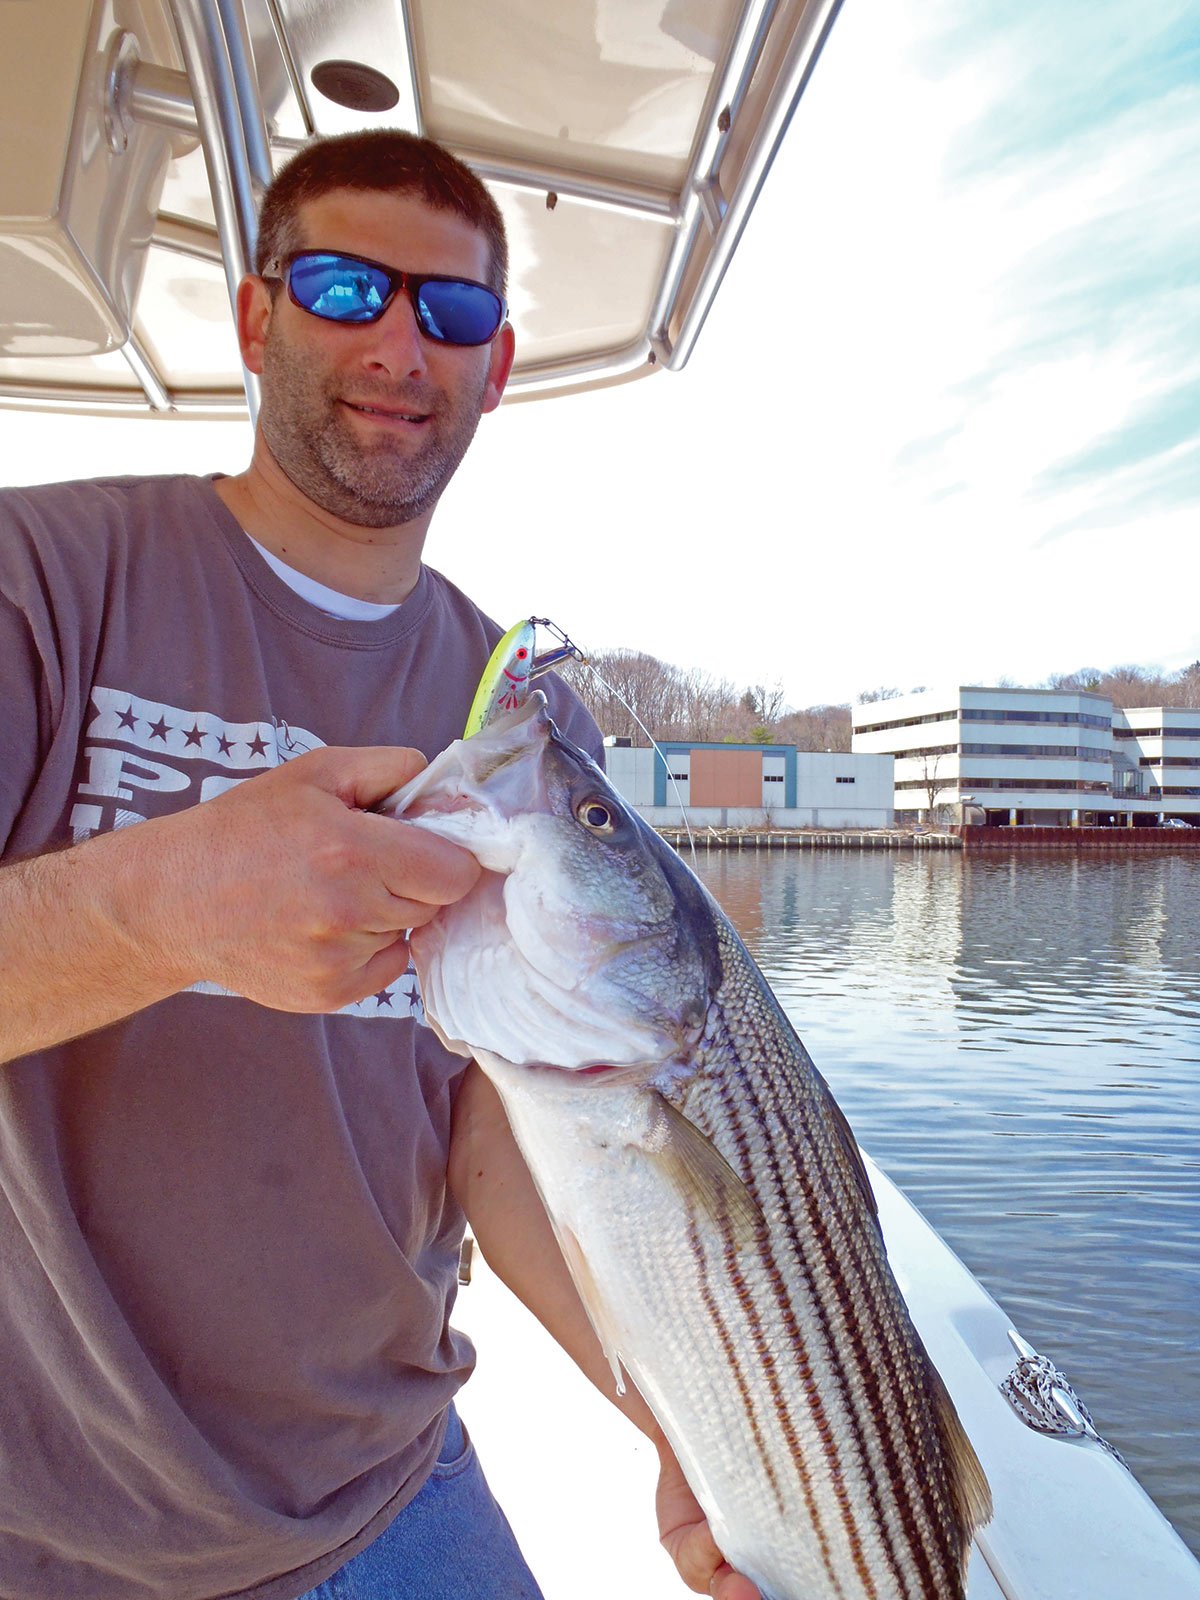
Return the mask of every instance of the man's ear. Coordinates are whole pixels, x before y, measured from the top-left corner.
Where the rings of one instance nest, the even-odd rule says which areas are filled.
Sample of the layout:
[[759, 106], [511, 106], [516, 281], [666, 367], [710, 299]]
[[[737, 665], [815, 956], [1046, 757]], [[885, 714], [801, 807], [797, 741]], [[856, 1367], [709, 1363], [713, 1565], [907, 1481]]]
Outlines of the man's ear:
[[483, 413], [493, 411], [499, 405], [512, 368], [515, 352], [515, 337], [511, 324], [506, 321], [492, 342], [488, 380], [482, 409]]
[[243, 278], [238, 286], [236, 306], [237, 335], [243, 363], [252, 374], [261, 375], [263, 370], [263, 353], [273, 305], [273, 297], [266, 283], [261, 277], [251, 274]]

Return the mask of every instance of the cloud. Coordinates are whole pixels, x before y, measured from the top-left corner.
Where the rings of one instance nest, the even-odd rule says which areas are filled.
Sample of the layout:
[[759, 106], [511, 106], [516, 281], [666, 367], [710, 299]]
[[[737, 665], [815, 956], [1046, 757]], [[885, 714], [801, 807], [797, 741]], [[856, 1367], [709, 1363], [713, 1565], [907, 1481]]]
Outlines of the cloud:
[[1200, 63], [1200, 19], [1191, 0], [1160, 0], [1134, 8], [1109, 0], [1057, 0], [1053, 6], [992, 7], [985, 13], [944, 5], [933, 12], [944, 24], [923, 41], [921, 54], [929, 69], [956, 70], [963, 61], [985, 55], [1006, 91], [982, 109], [967, 137], [956, 143], [944, 173], [949, 183], [973, 182], [1009, 171], [1024, 172], [1055, 150], [1080, 145], [1096, 135], [1104, 136], [1126, 116], [1150, 113], [1178, 91], [1194, 92]]
[[[982, 485], [1010, 523], [1009, 540], [1030, 547], [1096, 526], [1128, 522], [1200, 500], [1194, 450], [1200, 434], [1200, 228], [1193, 185], [1200, 166], [1200, 23], [1193, 7], [1168, 1], [1132, 13], [1116, 4], [990, 11], [984, 21], [947, 6], [933, 8], [912, 48], [912, 68], [944, 102], [940, 194], [924, 219], [938, 300], [933, 315], [914, 420], [927, 425], [899, 442], [891, 461], [894, 484], [933, 507], [963, 482]], [[975, 105], [963, 116], [964, 84], [974, 89]]]
[[[1146, 530], [1137, 537], [1153, 539], [1159, 518], [1194, 505], [1200, 497], [1200, 441], [1196, 441], [1194, 421], [1188, 438], [1173, 451], [1162, 450], [1156, 437], [1152, 456], [1148, 461], [1132, 462], [1133, 470], [1110, 473], [1103, 494], [1094, 494], [1084, 508], [1060, 522], [1049, 525], [1034, 546], [1040, 549], [1067, 535], [1114, 527]], [[1095, 483], [1096, 471], [1080, 464], [1080, 478], [1091, 485]], [[1123, 435], [1116, 443], [1123, 446]]]

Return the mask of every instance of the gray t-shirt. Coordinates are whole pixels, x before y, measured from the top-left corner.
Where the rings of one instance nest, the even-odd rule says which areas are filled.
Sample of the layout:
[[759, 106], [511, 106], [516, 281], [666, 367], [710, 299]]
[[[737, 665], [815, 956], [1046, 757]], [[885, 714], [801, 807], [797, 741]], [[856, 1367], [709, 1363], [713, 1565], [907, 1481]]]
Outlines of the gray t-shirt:
[[[446, 1406], [474, 1362], [469, 1341], [448, 1327], [463, 1220], [445, 1182], [451, 1102], [462, 1068], [415, 1019], [420, 1002], [411, 974], [346, 1011], [317, 1017], [279, 1013], [223, 992], [187, 991], [84, 1039], [0, 1067], [0, 1587], [4, 1600], [293, 1600], [373, 1538], [420, 1487], [439, 1448]], [[501, 630], [431, 568], [400, 608], [380, 621], [339, 622], [301, 600], [263, 561], [206, 480], [180, 477], [83, 483], [0, 493], [0, 844], [9, 859], [180, 809], [321, 743], [412, 745], [431, 757], [459, 735], [477, 681]], [[566, 734], [597, 754], [596, 728], [562, 684], [551, 685], [551, 708]]]

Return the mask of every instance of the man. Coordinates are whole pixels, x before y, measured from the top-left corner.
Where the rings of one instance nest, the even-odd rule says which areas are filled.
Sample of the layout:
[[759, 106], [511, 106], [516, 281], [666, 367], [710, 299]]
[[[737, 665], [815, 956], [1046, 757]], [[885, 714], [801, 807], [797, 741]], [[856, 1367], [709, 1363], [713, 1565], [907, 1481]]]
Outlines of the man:
[[[279, 176], [264, 205], [256, 271], [239, 289], [238, 331], [246, 366], [262, 376], [262, 411], [250, 468], [235, 478], [113, 480], [0, 495], [0, 832], [10, 864], [0, 871], [0, 1211], [2, 1385], [0, 1389], [0, 1591], [7, 1600], [293, 1600], [304, 1594], [507, 1600], [538, 1593], [463, 1439], [451, 1402], [473, 1359], [447, 1320], [464, 1209], [485, 1255], [607, 1393], [612, 1383], [491, 1089], [417, 1025], [405, 933], [469, 890], [479, 867], [452, 844], [370, 812], [456, 735], [498, 629], [420, 558], [434, 508], [484, 414], [498, 405], [512, 364], [503, 226], [487, 190], [435, 144], [384, 132], [312, 145]], [[651, 1416], [633, 1393], [623, 1407], [661, 1448], [661, 1533], [687, 1582], [730, 1600], [754, 1591], [726, 1568]], [[595, 729], [560, 685], [551, 702], [566, 731], [595, 749]]]

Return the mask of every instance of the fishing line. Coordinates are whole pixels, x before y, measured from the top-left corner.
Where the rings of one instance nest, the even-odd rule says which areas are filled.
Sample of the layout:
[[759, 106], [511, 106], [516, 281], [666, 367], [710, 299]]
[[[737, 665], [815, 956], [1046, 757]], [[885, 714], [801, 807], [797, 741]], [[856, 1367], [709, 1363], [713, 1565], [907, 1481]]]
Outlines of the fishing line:
[[[529, 682], [568, 660], [586, 668], [600, 685], [627, 710], [663, 765], [674, 792], [688, 840], [693, 867], [698, 869], [696, 845], [679, 783], [671, 768], [670, 761], [633, 706], [621, 691], [605, 679], [584, 651], [573, 642], [565, 632], [548, 618], [532, 616], [526, 620], [530, 628], [544, 627], [560, 642], [554, 649], [535, 655], [527, 670]], [[514, 628], [502, 644], [518, 631]], [[490, 682], [489, 674], [485, 674], [485, 682]]]
[[671, 769], [671, 763], [630, 702], [618, 689], [607, 681], [586, 656], [578, 656], [579, 663], [589, 670], [600, 685], [623, 705], [647, 739], [664, 767], [674, 792], [688, 839], [693, 868], [699, 868], [695, 842], [679, 782]]

